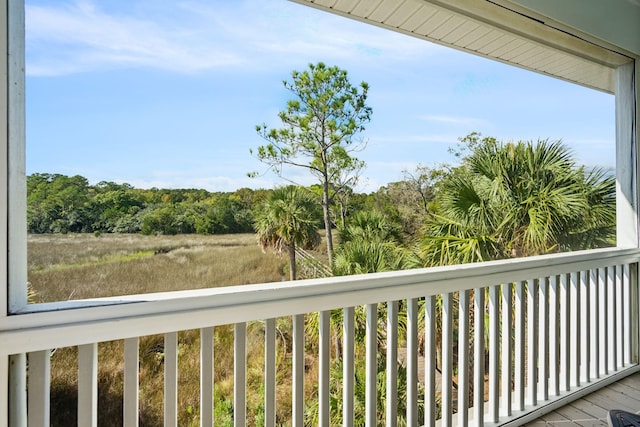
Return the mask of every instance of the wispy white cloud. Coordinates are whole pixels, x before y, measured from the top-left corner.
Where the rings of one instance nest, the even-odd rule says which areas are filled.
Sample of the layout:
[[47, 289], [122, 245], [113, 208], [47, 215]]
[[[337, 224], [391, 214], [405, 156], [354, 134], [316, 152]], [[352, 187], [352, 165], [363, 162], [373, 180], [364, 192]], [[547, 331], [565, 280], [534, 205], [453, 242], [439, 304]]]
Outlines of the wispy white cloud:
[[154, 68], [184, 73], [199, 72], [227, 66], [267, 66], [287, 61], [299, 63], [300, 59], [312, 57], [325, 60], [342, 59], [361, 61], [382, 55], [391, 60], [408, 59], [440, 52], [443, 48], [339, 17], [334, 17], [306, 7], [281, 1], [267, 0], [253, 0], [233, 3], [196, 0], [175, 3], [169, 15], [171, 20], [153, 10], [160, 7], [155, 1], [137, 0], [120, 3], [127, 5], [127, 9], [112, 10], [94, 0], [74, 0], [50, 4], [26, 4], [27, 42], [27, 74], [32, 75], [56, 75], [117, 68]]
[[214, 45], [204, 45], [196, 42], [194, 32], [187, 28], [171, 28], [150, 20], [124, 14], [109, 14], [88, 0], [79, 0], [69, 3], [43, 6], [26, 4], [27, 73], [31, 75], [52, 75], [113, 68], [132, 67], [150, 67], [185, 72], [192, 72], [241, 62], [241, 58], [229, 50], [216, 49]]
[[457, 134], [430, 134], [418, 135], [414, 134], [410, 135], [406, 135], [398, 134], [400, 135], [386, 136], [373, 136], [370, 140], [370, 144], [379, 144], [396, 143], [394, 144], [405, 143], [413, 144], [420, 143], [430, 143], [449, 144], [456, 143], [459, 137]]
[[490, 125], [490, 122], [484, 119], [468, 117], [464, 117], [445, 115], [425, 115], [420, 117], [422, 119], [427, 121], [440, 123], [447, 124], [457, 125], [474, 126], [483, 126], [485, 127]]

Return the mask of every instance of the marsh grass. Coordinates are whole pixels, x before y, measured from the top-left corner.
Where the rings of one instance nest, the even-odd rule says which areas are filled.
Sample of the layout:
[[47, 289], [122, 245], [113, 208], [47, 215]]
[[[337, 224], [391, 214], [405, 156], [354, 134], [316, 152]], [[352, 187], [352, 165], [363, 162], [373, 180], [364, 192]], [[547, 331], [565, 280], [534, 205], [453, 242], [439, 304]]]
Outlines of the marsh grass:
[[214, 236], [185, 235], [173, 236], [105, 235], [98, 237], [88, 235], [31, 235], [28, 240], [29, 282], [36, 293], [35, 302], [49, 302], [73, 299], [79, 299], [216, 287], [279, 281], [284, 279], [285, 260], [270, 254], [262, 253], [253, 234], [245, 234]]
[[[260, 250], [253, 234], [216, 236], [68, 235], [33, 235], [28, 238], [29, 281], [34, 293], [33, 302], [42, 302], [101, 297], [279, 281], [286, 277], [285, 266], [286, 260]], [[141, 426], [159, 426], [163, 424], [164, 338], [158, 335], [140, 337], [140, 386], [139, 402]], [[122, 426], [124, 357], [122, 341], [99, 343], [98, 391], [99, 426]], [[51, 359], [51, 426], [77, 426], [77, 347], [54, 349]], [[178, 425], [183, 426], [199, 426], [200, 331], [181, 331], [179, 335], [179, 366]], [[233, 426], [233, 325], [215, 327], [214, 350], [214, 418], [217, 426]], [[264, 418], [263, 390], [264, 360], [264, 326], [262, 322], [248, 323], [247, 340], [247, 425], [262, 425]], [[277, 319], [277, 424], [290, 425], [292, 359], [291, 354], [291, 318]], [[305, 362], [306, 402], [317, 400], [317, 365], [312, 358]]]

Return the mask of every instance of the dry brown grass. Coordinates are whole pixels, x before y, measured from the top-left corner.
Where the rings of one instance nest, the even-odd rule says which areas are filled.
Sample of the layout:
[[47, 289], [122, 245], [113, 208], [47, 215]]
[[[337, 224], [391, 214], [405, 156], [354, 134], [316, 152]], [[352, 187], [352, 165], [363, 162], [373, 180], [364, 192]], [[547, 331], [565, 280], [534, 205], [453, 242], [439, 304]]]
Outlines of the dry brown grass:
[[[29, 235], [29, 280], [36, 294], [35, 302], [42, 302], [256, 283], [284, 280], [286, 260], [260, 251], [253, 234], [209, 236], [77, 235]], [[163, 354], [164, 344], [162, 336], [148, 336], [140, 339], [140, 426], [158, 426], [163, 424]], [[122, 426], [123, 365], [123, 341], [99, 343], [99, 425]], [[53, 426], [68, 426], [77, 424], [77, 348], [59, 348], [53, 353], [51, 370], [52, 382], [51, 413]], [[199, 421], [199, 399], [200, 339], [198, 331], [184, 331], [179, 333], [179, 426], [196, 426]], [[215, 327], [214, 361], [215, 377], [215, 408], [216, 426], [232, 425], [233, 379], [233, 326]], [[248, 425], [260, 425], [263, 405], [264, 345], [263, 326], [260, 322], [248, 325], [247, 388]], [[291, 392], [291, 349], [286, 347], [291, 333], [291, 319], [278, 319], [277, 378], [278, 424], [290, 424]], [[308, 366], [308, 383], [312, 385], [317, 377], [316, 367]], [[315, 386], [307, 387], [307, 400], [314, 400]]]
[[172, 236], [112, 235], [31, 235], [28, 240], [29, 280], [36, 294], [36, 302], [44, 302], [191, 289], [280, 281], [284, 279], [285, 259], [262, 253], [253, 234], [215, 236], [184, 235]]

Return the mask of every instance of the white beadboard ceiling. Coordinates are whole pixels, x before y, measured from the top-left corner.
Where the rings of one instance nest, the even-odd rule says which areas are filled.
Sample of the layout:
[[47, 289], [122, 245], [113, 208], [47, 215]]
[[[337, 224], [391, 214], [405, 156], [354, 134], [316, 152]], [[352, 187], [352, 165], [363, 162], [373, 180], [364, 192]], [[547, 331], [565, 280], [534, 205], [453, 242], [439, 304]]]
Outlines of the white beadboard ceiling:
[[614, 91], [615, 67], [629, 61], [628, 57], [588, 42], [487, 0], [292, 0], [299, 3], [461, 50], [610, 93]]

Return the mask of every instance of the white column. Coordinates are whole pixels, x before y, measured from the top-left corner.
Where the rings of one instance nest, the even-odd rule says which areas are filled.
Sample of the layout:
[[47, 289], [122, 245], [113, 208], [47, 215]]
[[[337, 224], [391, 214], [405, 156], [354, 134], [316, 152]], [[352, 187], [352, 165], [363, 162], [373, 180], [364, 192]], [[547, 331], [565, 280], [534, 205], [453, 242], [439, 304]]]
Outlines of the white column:
[[630, 62], [617, 68], [616, 73], [615, 100], [616, 122], [616, 203], [617, 247], [634, 248], [639, 247], [638, 226], [638, 140], [640, 115], [638, 107], [640, 100], [637, 82], [640, 77], [640, 72], [634, 69], [634, 63]]

